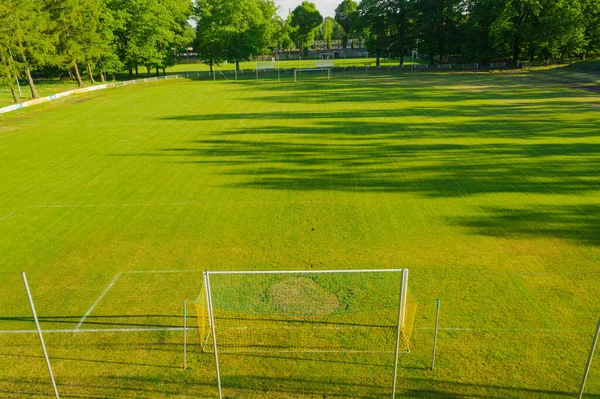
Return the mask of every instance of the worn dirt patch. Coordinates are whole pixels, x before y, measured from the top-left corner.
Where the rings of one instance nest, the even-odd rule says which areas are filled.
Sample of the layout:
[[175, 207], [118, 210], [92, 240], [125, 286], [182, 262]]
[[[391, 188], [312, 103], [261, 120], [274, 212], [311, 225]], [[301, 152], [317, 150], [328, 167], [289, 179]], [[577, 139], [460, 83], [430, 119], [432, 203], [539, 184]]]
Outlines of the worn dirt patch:
[[340, 302], [337, 296], [322, 287], [310, 278], [300, 277], [286, 279], [269, 287], [269, 293], [272, 304], [281, 312], [286, 315], [301, 316], [326, 316], [332, 314], [338, 309]]

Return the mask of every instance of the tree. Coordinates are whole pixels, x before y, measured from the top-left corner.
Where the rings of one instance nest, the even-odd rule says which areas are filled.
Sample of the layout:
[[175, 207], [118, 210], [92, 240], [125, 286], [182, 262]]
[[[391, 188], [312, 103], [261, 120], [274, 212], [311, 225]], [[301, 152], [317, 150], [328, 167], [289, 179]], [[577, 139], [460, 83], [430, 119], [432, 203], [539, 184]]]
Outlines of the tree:
[[6, 6], [10, 13], [10, 34], [12, 37], [10, 51], [13, 57], [14, 65], [19, 72], [24, 72], [28, 80], [31, 92], [32, 98], [39, 98], [32, 76], [31, 70], [37, 66], [43, 65], [47, 63], [51, 54], [54, 49], [54, 44], [53, 39], [49, 32], [49, 17], [40, 0], [6, 0]]
[[353, 0], [344, 0], [335, 8], [335, 19], [339, 24], [343, 28], [344, 34], [342, 41], [343, 48], [346, 48], [348, 44], [349, 36], [355, 32], [358, 22], [358, 4]]
[[290, 25], [295, 29], [292, 33], [292, 37], [297, 47], [303, 49], [307, 47], [314, 38], [314, 31], [323, 23], [323, 18], [317, 9], [314, 3], [303, 1], [303, 3], [294, 9], [291, 15]]
[[390, 52], [400, 57], [400, 65], [402, 66], [404, 62], [404, 56], [414, 48], [415, 36], [415, 13], [414, 2], [410, 0], [388, 0], [386, 5], [388, 10], [390, 23], [392, 24]]
[[11, 18], [12, 10], [8, 3], [0, 2], [0, 82], [8, 86], [15, 103], [21, 102], [16, 92], [14, 84], [16, 77], [16, 69], [12, 55], [11, 48], [14, 44], [13, 26], [14, 22], [13, 18]]
[[384, 0], [362, 0], [359, 6], [358, 11], [361, 23], [366, 28], [367, 38], [366, 43], [369, 53], [374, 54], [376, 58], [376, 66], [380, 66], [380, 59], [382, 55], [389, 51], [391, 40], [392, 24], [390, 18], [390, 13], [389, 4]]
[[197, 20], [197, 48], [200, 58], [212, 66], [227, 60], [235, 61], [238, 69], [240, 61], [246, 60], [259, 54], [267, 48], [277, 46], [278, 33], [282, 27], [276, 15], [276, 7], [273, 1], [269, 0], [199, 0], [197, 4], [196, 12]]
[[428, 54], [430, 63], [434, 63], [436, 56], [439, 58], [439, 62], [443, 63], [446, 57], [453, 54], [462, 54], [463, 33], [466, 11], [465, 7], [466, 3], [462, 0], [417, 0], [415, 4], [415, 15], [417, 27], [417, 36], [420, 40], [419, 45], [421, 52]]
[[322, 37], [325, 42], [326, 42], [327, 48], [327, 49], [331, 49], [332, 47], [332, 36], [333, 36], [335, 20], [334, 19], [330, 17], [326, 17], [321, 27]]
[[600, 54], [600, 2], [596, 0], [582, 0], [580, 2], [583, 18], [585, 44], [583, 52], [584, 57], [588, 54], [595, 55]]

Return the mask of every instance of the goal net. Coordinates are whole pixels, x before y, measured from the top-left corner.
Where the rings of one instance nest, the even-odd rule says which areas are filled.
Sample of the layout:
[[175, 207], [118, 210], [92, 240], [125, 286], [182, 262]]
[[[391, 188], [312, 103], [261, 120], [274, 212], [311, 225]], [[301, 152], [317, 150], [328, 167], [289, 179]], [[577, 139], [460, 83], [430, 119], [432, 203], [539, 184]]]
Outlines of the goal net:
[[385, 353], [408, 352], [417, 304], [408, 291], [408, 270], [366, 270], [360, 271], [246, 272], [207, 272], [196, 305], [201, 344], [204, 351], [211, 352], [216, 348], [219, 353], [324, 352], [357, 353]]
[[271, 70], [276, 69], [276, 65], [274, 60], [270, 61], [257, 61], [256, 64], [256, 69], [259, 71], [267, 70]]
[[316, 67], [319, 68], [333, 68], [335, 63], [334, 58], [334, 53], [323, 53], [319, 55], [319, 60], [317, 60]]
[[294, 82], [297, 82], [298, 80], [317, 79], [324, 79], [331, 80], [331, 68], [298, 68], [293, 70], [293, 74]]

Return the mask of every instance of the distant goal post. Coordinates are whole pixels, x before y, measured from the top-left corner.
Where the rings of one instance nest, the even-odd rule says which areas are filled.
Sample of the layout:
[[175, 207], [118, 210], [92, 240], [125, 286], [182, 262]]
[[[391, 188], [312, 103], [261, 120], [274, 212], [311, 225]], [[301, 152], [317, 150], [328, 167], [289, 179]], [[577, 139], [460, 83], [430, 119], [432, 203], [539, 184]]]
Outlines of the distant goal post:
[[318, 61], [317, 59], [316, 67], [319, 68], [334, 68], [335, 64], [335, 54], [333, 53], [320, 53]]
[[393, 397], [394, 393], [399, 353], [410, 353], [410, 343], [416, 311], [417, 302], [408, 289], [408, 269], [368, 269], [363, 270], [250, 271], [242, 272], [205, 272], [200, 294], [195, 300], [202, 351], [214, 353], [217, 369], [217, 379], [220, 386], [219, 354], [270, 353], [292, 352], [309, 353], [339, 353], [388, 354], [394, 358], [394, 370]]
[[331, 68], [297, 68], [293, 70], [293, 74], [294, 82], [304, 79], [309, 78], [313, 78], [311, 79], [325, 77], [326, 75], [327, 80], [331, 80]]

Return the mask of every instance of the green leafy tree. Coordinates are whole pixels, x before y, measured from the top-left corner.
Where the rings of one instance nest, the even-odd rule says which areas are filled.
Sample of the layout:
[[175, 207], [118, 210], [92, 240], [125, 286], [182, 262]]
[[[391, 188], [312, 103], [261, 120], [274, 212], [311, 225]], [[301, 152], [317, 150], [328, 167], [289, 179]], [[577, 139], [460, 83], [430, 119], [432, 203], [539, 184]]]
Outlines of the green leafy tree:
[[294, 9], [291, 15], [290, 25], [294, 28], [294, 30], [291, 35], [298, 48], [305, 49], [313, 41], [315, 30], [323, 23], [323, 18], [313, 2], [304, 1], [303, 3]]
[[31, 73], [32, 69], [44, 65], [49, 62], [51, 56], [54, 49], [54, 41], [49, 31], [49, 17], [40, 0], [6, 0], [5, 5], [9, 11], [9, 21], [10, 27], [9, 34], [12, 36], [10, 50], [13, 57], [14, 66], [27, 77], [31, 92], [32, 98], [39, 98]]
[[13, 25], [14, 21], [11, 17], [12, 13], [12, 10], [8, 3], [0, 2], [0, 83], [5, 84], [8, 86], [15, 103], [19, 103], [20, 100], [15, 88], [15, 82], [17, 71], [12, 54], [12, 50], [11, 49], [14, 45]]
[[429, 62], [433, 64], [436, 57], [443, 63], [446, 57], [450, 55], [458, 55], [462, 54], [463, 35], [466, 10], [466, 3], [461, 0], [417, 0], [415, 4], [415, 14], [417, 29], [416, 35], [419, 40], [419, 50], [429, 56]]
[[357, 28], [360, 23], [358, 19], [358, 4], [353, 0], [344, 0], [335, 8], [335, 19], [343, 29], [344, 33], [342, 40], [342, 44], [345, 49], [347, 47], [350, 35], [354, 34]]
[[362, 25], [366, 30], [366, 45], [369, 53], [376, 57], [376, 66], [380, 66], [380, 59], [382, 55], [388, 52], [392, 41], [392, 25], [390, 17], [390, 13], [389, 4], [383, 0], [362, 0], [359, 6], [358, 11]]
[[326, 17], [321, 27], [322, 38], [326, 43], [327, 49], [331, 49], [332, 47], [332, 38], [334, 30], [335, 21], [334, 19], [330, 17]]

